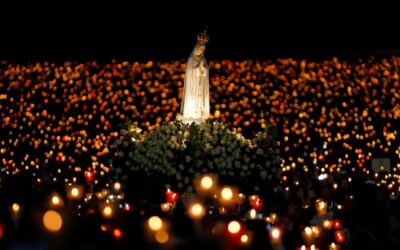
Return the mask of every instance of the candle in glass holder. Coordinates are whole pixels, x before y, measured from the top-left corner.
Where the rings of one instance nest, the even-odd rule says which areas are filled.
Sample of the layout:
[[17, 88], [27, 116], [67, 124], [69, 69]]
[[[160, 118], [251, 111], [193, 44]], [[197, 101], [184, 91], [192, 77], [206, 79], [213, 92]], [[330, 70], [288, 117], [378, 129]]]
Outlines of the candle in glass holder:
[[206, 212], [206, 208], [201, 204], [196, 202], [196, 203], [191, 204], [189, 207], [189, 216], [193, 219], [199, 219], [203, 218]]
[[172, 203], [176, 203], [176, 202], [179, 198], [179, 194], [175, 192], [172, 191], [168, 188], [165, 193], [165, 197], [167, 202]]
[[204, 175], [194, 179], [194, 186], [196, 190], [196, 192], [200, 195], [206, 196], [207, 195], [212, 195], [217, 185], [217, 179], [215, 176], [211, 175]]
[[309, 227], [305, 227], [303, 235], [304, 239], [307, 244], [310, 244], [312, 242], [313, 238], [313, 233], [311, 228]]
[[255, 209], [251, 209], [249, 212], [249, 217], [248, 215], [249, 219], [253, 219], [253, 220], [257, 218], [257, 211]]
[[336, 229], [340, 229], [342, 227], [342, 223], [340, 219], [335, 219], [331, 222], [333, 223], [333, 228]]
[[250, 196], [249, 197], [249, 201], [251, 205], [255, 200], [259, 198], [259, 195], [252, 195]]
[[335, 243], [331, 243], [329, 246], [329, 250], [340, 250], [340, 246], [336, 245]]
[[345, 232], [341, 231], [335, 231], [334, 236], [335, 242], [338, 244], [344, 244], [346, 240], [346, 236]]
[[247, 196], [242, 193], [239, 193], [238, 196], [238, 204], [241, 205], [244, 203], [246, 197]]
[[270, 231], [270, 236], [271, 244], [273, 245], [277, 245], [281, 243], [281, 238], [282, 234], [281, 229], [277, 227], [273, 227]]
[[311, 228], [313, 236], [313, 238], [318, 238], [320, 234], [320, 228], [316, 226], [312, 226]]
[[170, 211], [171, 205], [170, 203], [166, 202], [167, 203], [162, 203], [160, 206], [162, 211], [167, 213], [168, 212]]
[[263, 204], [263, 200], [259, 198], [254, 198], [256, 199], [251, 199], [251, 204], [252, 208], [256, 210], [257, 211], [261, 211]]
[[326, 230], [330, 230], [332, 228], [332, 224], [333, 224], [331, 220], [324, 220], [323, 223], [323, 228]]
[[326, 202], [321, 200], [317, 200], [316, 203], [316, 209], [319, 215], [320, 214], [321, 216], [325, 216], [327, 212], [327, 204]]

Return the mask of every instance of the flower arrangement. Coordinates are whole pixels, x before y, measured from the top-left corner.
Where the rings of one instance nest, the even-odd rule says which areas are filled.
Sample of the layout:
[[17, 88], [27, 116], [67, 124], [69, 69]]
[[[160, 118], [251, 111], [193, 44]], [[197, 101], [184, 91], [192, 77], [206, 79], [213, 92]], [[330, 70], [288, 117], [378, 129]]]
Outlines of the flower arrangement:
[[243, 190], [255, 191], [260, 188], [272, 190], [280, 181], [280, 158], [275, 139], [276, 133], [272, 126], [268, 126], [265, 130], [258, 133], [252, 140], [244, 138], [242, 134], [219, 121], [210, 119], [200, 125], [193, 123], [189, 126], [179, 121], [166, 123], [145, 135], [140, 134], [141, 129], [129, 122], [125, 134], [125, 140], [120, 140], [115, 143], [116, 151], [116, 157], [113, 163], [116, 178], [129, 183], [134, 182], [139, 185], [167, 185], [182, 191], [190, 191], [192, 187], [192, 180], [198, 176], [207, 173], [217, 174], [221, 182], [239, 186]]

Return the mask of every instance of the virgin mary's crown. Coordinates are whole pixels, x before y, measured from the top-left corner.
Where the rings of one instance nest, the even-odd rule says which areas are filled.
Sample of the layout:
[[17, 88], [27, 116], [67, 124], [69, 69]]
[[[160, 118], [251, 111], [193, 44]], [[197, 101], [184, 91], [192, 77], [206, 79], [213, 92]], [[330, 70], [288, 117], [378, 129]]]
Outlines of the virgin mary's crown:
[[209, 38], [207, 34], [206, 35], [206, 31], [199, 33], [197, 37], [197, 40], [198, 44], [202, 45], [206, 45], [209, 40]]

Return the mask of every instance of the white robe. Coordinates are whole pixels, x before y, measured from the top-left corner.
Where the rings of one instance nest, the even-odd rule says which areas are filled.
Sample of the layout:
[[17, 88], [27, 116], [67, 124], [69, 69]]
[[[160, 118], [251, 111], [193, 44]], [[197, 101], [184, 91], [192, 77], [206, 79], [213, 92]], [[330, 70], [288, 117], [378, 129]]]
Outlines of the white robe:
[[[181, 108], [182, 120], [183, 123], [190, 124], [194, 122], [197, 124], [201, 124], [208, 118], [210, 113], [209, 88], [209, 72], [208, 65], [205, 58], [203, 54], [199, 56], [195, 55], [198, 45], [196, 45], [187, 62], [187, 65], [183, 90], [183, 95]], [[203, 72], [201, 74], [200, 63], [202, 59], [204, 62]]]

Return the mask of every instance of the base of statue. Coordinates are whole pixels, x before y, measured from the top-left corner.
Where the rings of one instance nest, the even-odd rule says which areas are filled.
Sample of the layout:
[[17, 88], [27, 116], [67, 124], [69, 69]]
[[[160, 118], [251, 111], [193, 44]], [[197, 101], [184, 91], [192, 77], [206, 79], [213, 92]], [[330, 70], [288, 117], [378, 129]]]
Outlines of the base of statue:
[[205, 122], [207, 118], [188, 118], [184, 117], [186, 118], [182, 118], [182, 123], [189, 125], [193, 123], [197, 124], [201, 124]]

